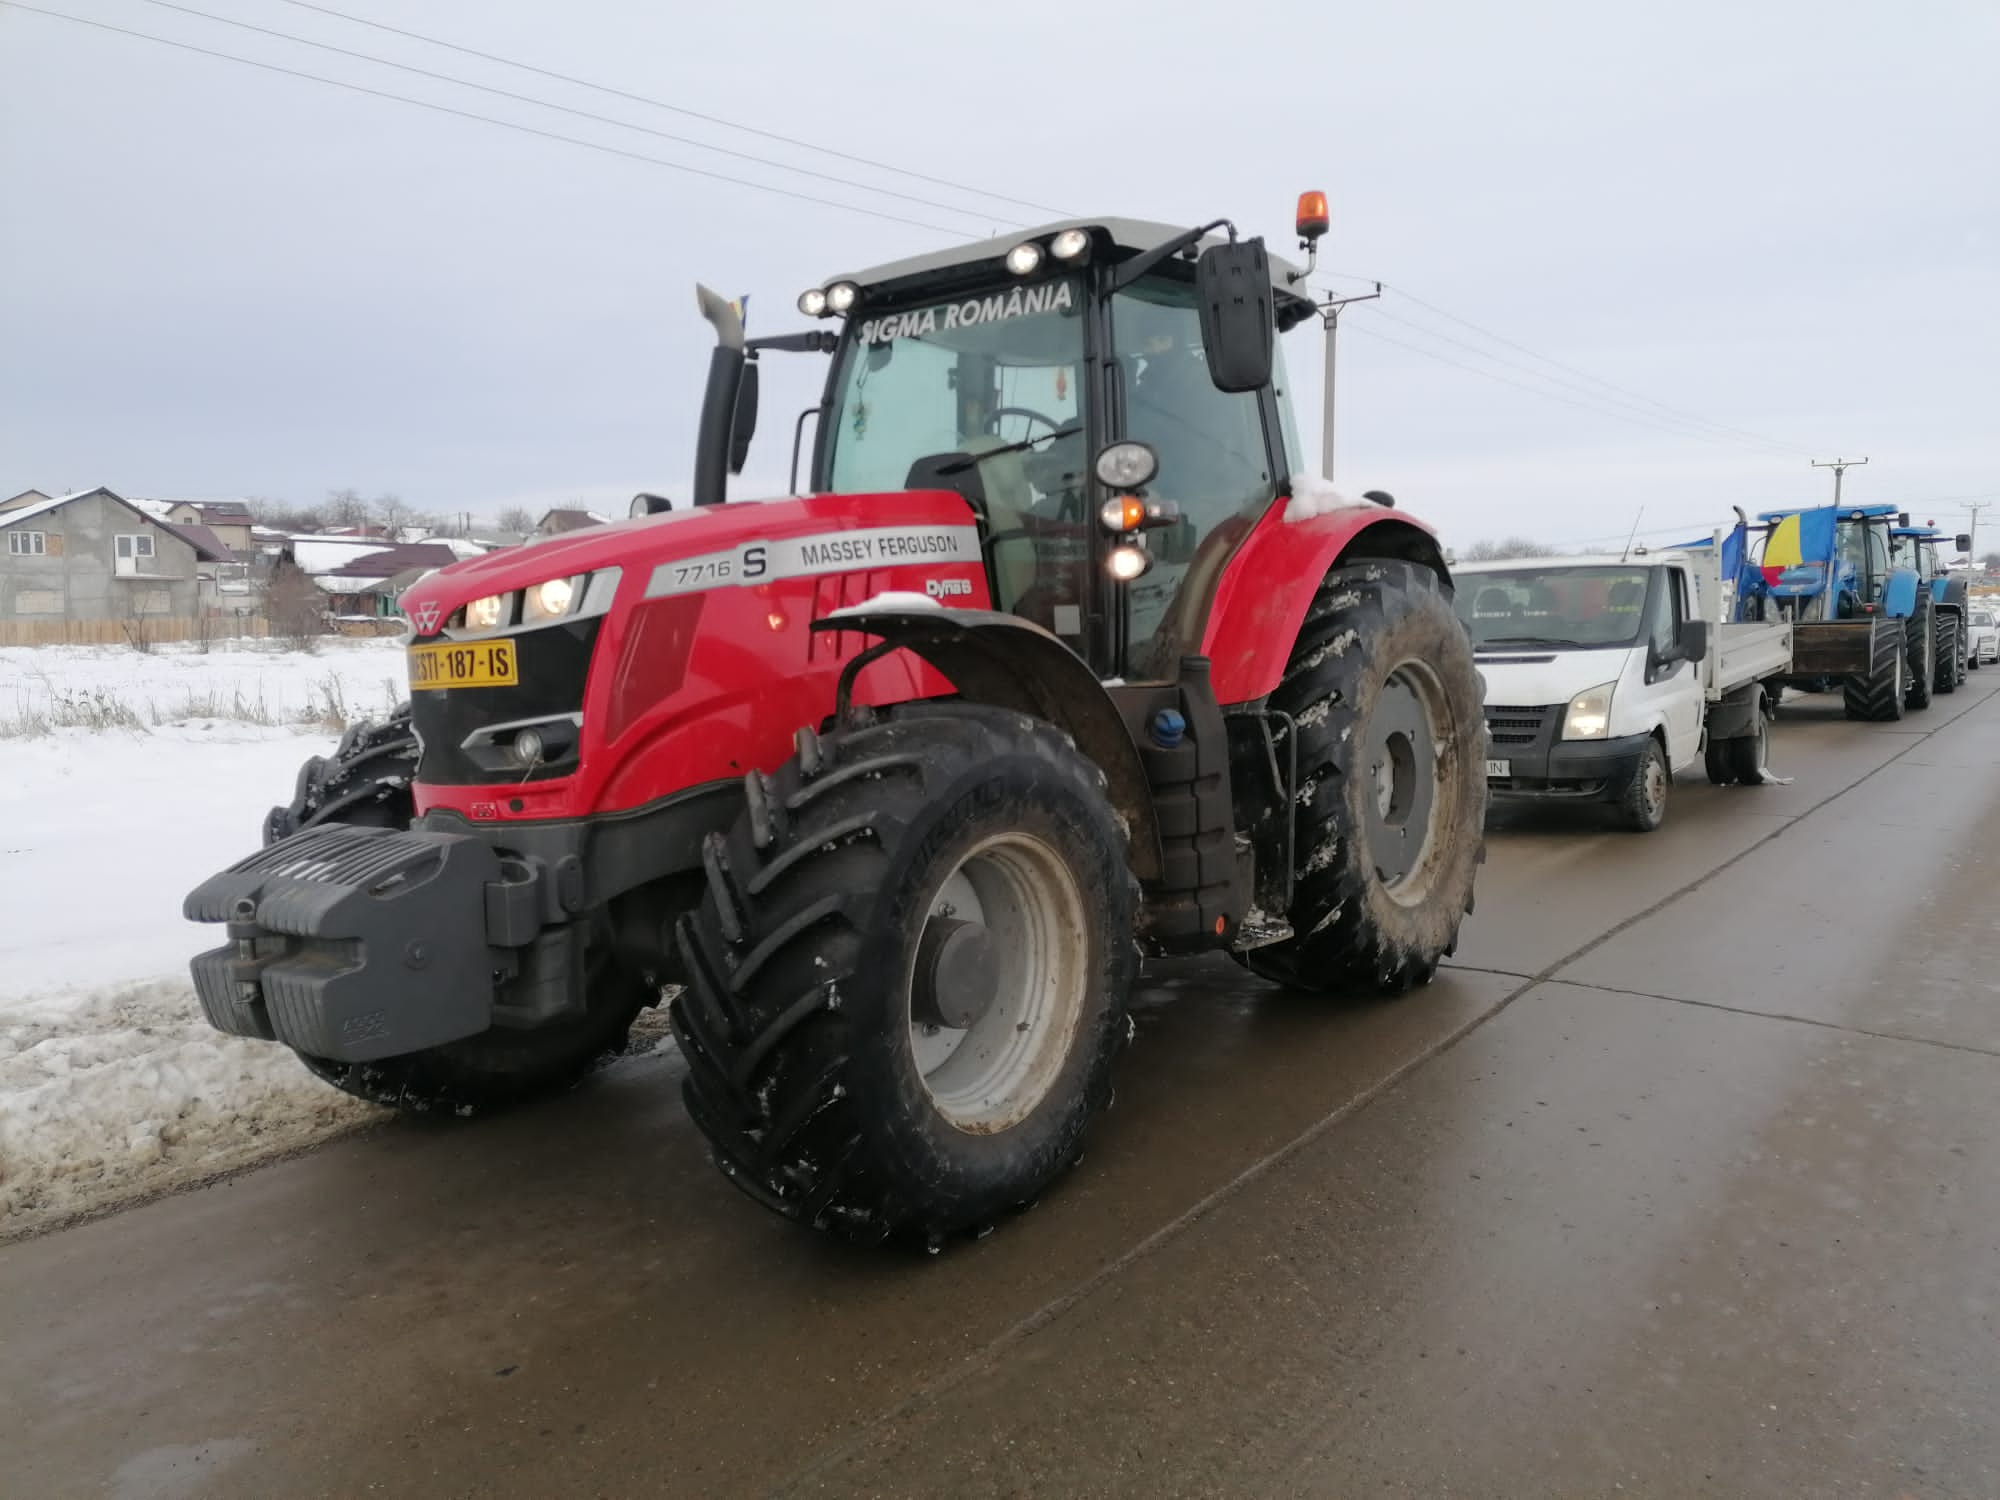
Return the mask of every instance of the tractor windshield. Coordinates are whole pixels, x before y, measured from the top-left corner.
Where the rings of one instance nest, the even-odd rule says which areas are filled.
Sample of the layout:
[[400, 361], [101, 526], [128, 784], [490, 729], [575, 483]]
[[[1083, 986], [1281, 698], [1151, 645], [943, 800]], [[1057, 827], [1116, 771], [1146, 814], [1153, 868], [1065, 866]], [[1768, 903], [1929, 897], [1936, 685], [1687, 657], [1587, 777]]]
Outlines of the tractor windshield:
[[1454, 604], [1476, 648], [1566, 649], [1631, 646], [1639, 639], [1646, 616], [1648, 568], [1603, 566], [1599, 567], [1536, 567], [1466, 574], [1460, 581]]
[[983, 519], [1001, 609], [1027, 614], [1063, 634], [1076, 634], [1068, 614], [1057, 620], [1057, 601], [1080, 605], [1071, 583], [1087, 573], [1089, 534], [1085, 521], [1084, 287], [1073, 277], [872, 313], [853, 324], [834, 379], [824, 430], [823, 487], [837, 493], [889, 492], [914, 487], [945, 487], [967, 494]]
[[1836, 524], [1836, 552], [1844, 574], [1852, 578], [1854, 591], [1864, 602], [1879, 602], [1889, 568], [1887, 525], [1879, 521], [1843, 519]]

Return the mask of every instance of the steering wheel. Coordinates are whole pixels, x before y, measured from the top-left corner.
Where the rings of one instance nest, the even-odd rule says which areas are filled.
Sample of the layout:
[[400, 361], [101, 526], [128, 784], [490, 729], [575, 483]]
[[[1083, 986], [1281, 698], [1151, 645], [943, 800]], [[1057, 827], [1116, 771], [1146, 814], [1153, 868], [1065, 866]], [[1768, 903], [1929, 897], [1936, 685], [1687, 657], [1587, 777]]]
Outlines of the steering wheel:
[[1062, 425], [1039, 411], [1020, 406], [1000, 406], [988, 413], [982, 426], [993, 436], [999, 436], [997, 429], [1000, 420], [1009, 416], [1017, 416], [1032, 422], [1038, 422], [1049, 428], [1051, 433], [1059, 431]]

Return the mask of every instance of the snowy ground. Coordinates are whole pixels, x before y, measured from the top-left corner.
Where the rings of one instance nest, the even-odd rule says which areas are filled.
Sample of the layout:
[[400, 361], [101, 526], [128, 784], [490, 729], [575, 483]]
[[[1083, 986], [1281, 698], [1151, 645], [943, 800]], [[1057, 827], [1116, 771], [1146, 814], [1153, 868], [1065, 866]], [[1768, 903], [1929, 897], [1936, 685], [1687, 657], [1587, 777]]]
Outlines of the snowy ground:
[[0, 649], [0, 1091], [0, 1238], [119, 1199], [226, 1170], [372, 1118], [373, 1112], [311, 1079], [282, 1048], [222, 1038], [202, 1022], [186, 976], [189, 956], [220, 939], [180, 916], [182, 896], [203, 878], [256, 848], [266, 808], [288, 798], [301, 760], [331, 749], [343, 720], [379, 714], [401, 693], [402, 661], [393, 640], [336, 641], [312, 655], [261, 649], [158, 648], [147, 656], [122, 647]]

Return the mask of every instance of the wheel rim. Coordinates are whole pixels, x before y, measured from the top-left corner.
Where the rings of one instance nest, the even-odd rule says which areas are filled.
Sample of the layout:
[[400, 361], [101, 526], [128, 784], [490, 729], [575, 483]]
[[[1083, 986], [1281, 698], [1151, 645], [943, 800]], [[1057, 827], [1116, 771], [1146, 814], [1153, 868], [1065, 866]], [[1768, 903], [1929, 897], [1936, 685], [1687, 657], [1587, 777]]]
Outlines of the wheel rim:
[[[907, 984], [910, 1047], [926, 1092], [942, 1118], [968, 1134], [998, 1134], [1030, 1115], [1048, 1095], [1070, 1054], [1089, 987], [1089, 943], [1082, 919], [1082, 891], [1065, 861], [1052, 846], [1031, 834], [1012, 832], [986, 839], [969, 851], [938, 885]], [[947, 1025], [923, 990], [935, 976], [918, 973], [918, 964], [939, 924], [949, 924], [956, 936], [970, 924], [981, 955], [991, 961], [991, 992], [962, 1026]]]
[[1439, 727], [1454, 725], [1449, 700], [1442, 683], [1427, 664], [1409, 660], [1390, 671], [1368, 721], [1366, 741], [1357, 767], [1363, 828], [1370, 859], [1386, 893], [1401, 905], [1416, 906], [1427, 898], [1441, 866], [1447, 842], [1439, 832], [1452, 824], [1457, 805], [1456, 738]]
[[1666, 766], [1660, 754], [1656, 751], [1648, 754], [1643, 765], [1641, 791], [1645, 812], [1650, 822], [1658, 818], [1664, 805], [1667, 792]]

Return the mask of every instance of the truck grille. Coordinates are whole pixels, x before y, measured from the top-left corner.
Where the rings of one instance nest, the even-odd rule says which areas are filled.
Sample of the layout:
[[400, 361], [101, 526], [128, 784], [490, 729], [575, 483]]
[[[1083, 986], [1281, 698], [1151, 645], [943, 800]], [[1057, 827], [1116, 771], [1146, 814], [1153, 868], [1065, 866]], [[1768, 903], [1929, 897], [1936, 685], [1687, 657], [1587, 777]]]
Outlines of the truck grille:
[[1490, 743], [1494, 745], [1530, 745], [1536, 743], [1550, 717], [1560, 711], [1555, 706], [1520, 706], [1488, 705], [1485, 710]]

